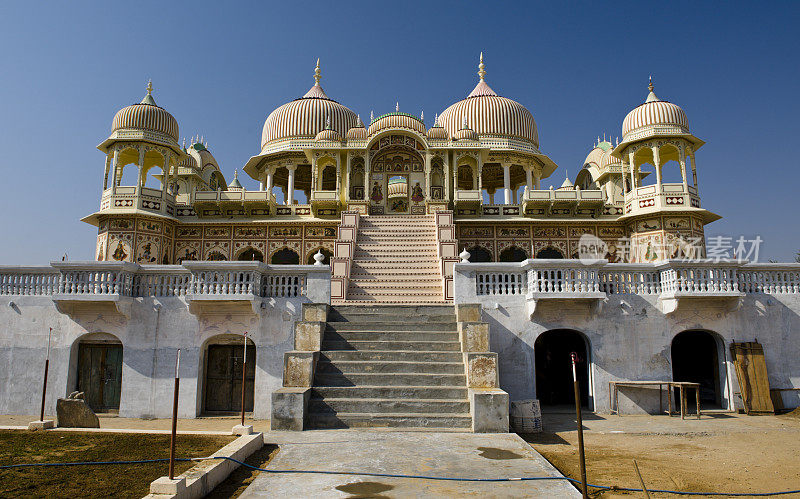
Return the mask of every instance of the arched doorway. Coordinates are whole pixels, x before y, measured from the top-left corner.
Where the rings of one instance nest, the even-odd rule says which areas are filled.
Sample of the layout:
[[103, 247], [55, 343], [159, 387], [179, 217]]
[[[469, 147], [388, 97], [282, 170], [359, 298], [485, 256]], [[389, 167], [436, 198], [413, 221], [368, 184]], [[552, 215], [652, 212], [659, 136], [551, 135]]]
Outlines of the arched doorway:
[[74, 389], [84, 393], [86, 403], [96, 412], [117, 412], [120, 406], [123, 351], [122, 343], [114, 335], [103, 333], [94, 333], [81, 338], [77, 343], [76, 362], [76, 373]]
[[473, 246], [467, 250], [470, 254], [469, 262], [474, 263], [492, 262], [492, 256], [490, 252], [486, 249], [480, 246]]
[[[242, 383], [242, 368], [244, 356], [244, 347], [242, 337], [237, 335], [227, 334], [214, 337], [207, 344], [205, 359], [204, 394], [204, 411], [214, 413], [229, 413], [241, 411]], [[256, 348], [252, 340], [248, 340], [245, 380], [245, 412], [253, 411], [256, 352]]]
[[297, 265], [300, 261], [299, 255], [294, 251], [288, 248], [284, 248], [272, 254], [271, 260], [271, 264]]
[[249, 248], [239, 254], [238, 261], [256, 261], [263, 262], [264, 258], [263, 253], [253, 248]]
[[521, 262], [527, 259], [527, 253], [519, 247], [515, 246], [510, 246], [502, 251], [499, 256], [499, 262]]
[[551, 246], [547, 246], [549, 247], [544, 248], [535, 254], [537, 259], [564, 259], [563, 253], [559, 250]]
[[[719, 342], [716, 336], [708, 331], [700, 330], [691, 330], [681, 332], [673, 338], [671, 349], [672, 368], [674, 381], [694, 382], [700, 384], [700, 397], [701, 405], [717, 407], [721, 406], [721, 397]], [[689, 392], [688, 397], [695, 396]]]
[[307, 265], [312, 265], [316, 263], [314, 257], [318, 250], [322, 254], [324, 258], [322, 261], [322, 265], [330, 265], [330, 258], [334, 255], [331, 251], [323, 247], [321, 247], [316, 249], [309, 253], [307, 260]]
[[534, 344], [536, 384], [536, 393], [538, 398], [543, 406], [566, 406], [574, 408], [574, 393], [572, 372], [571, 353], [575, 352], [578, 356], [577, 371], [582, 406], [590, 407], [589, 367], [590, 363], [588, 343], [584, 336], [578, 331], [567, 329], [557, 329], [544, 332], [536, 340]]

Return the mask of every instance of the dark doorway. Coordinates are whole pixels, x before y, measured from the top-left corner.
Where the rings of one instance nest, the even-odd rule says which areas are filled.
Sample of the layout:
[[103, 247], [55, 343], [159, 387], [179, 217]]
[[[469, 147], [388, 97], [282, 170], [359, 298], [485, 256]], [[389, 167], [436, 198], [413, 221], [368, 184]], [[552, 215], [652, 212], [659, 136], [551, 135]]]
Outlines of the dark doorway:
[[80, 343], [78, 355], [78, 375], [77, 390], [84, 392], [86, 403], [96, 412], [103, 412], [118, 411], [120, 403], [123, 349], [121, 344], [89, 343]]
[[510, 246], [512, 247], [507, 248], [500, 253], [499, 258], [499, 262], [521, 262], [527, 259], [527, 253], [523, 250], [515, 246]]
[[473, 246], [467, 250], [471, 255], [468, 261], [472, 263], [492, 262], [492, 256], [490, 252], [484, 248], [479, 246]]
[[299, 264], [300, 259], [298, 254], [294, 251], [287, 248], [284, 248], [274, 253], [271, 259], [271, 264], [284, 264], [293, 265]]
[[[320, 248], [317, 250], [323, 254], [324, 258], [322, 261], [322, 265], [330, 265], [330, 259], [334, 254], [326, 248]], [[317, 251], [310, 254], [307, 260], [307, 265], [312, 265], [316, 263], [314, 257]]]
[[[242, 365], [244, 349], [243, 345], [238, 345], [210, 345], [208, 349], [206, 369], [205, 392], [205, 410], [209, 412], [241, 412], [242, 378]], [[255, 347], [249, 343], [247, 350], [247, 356], [245, 388], [245, 411], [253, 411], [255, 366]]]
[[555, 248], [549, 246], [539, 251], [536, 255], [536, 258], [541, 259], [563, 259], [564, 257], [561, 251]]
[[576, 374], [579, 382], [581, 402], [582, 406], [589, 406], [589, 362], [586, 341], [580, 332], [572, 330], [560, 329], [545, 332], [538, 337], [534, 344], [537, 397], [543, 406], [570, 406], [574, 408], [574, 391], [572, 374], [571, 353], [576, 352], [578, 356], [577, 370]]
[[264, 258], [263, 253], [257, 250], [252, 248], [248, 248], [248, 249], [244, 251], [239, 255], [238, 260], [241, 261], [256, 261], [263, 262]]
[[[710, 332], [698, 330], [680, 332], [672, 341], [671, 354], [674, 381], [694, 382], [700, 384], [700, 396], [701, 404], [719, 406], [720, 402], [719, 361], [717, 340]], [[686, 394], [691, 402], [694, 394], [690, 392]]]

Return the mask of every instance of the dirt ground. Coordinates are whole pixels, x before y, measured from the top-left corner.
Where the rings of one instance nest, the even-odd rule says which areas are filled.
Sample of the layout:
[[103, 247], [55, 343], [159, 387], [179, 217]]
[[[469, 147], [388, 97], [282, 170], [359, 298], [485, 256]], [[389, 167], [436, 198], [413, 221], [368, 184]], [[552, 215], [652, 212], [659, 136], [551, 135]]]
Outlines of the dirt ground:
[[[261, 473], [245, 466], [239, 466], [228, 478], [217, 486], [212, 491], [205, 499], [222, 499], [235, 498], [239, 497], [252, 482]], [[280, 448], [276, 445], [267, 444], [247, 458], [244, 463], [260, 468], [265, 468], [278, 452]]]
[[[704, 415], [700, 420], [663, 416], [610, 416], [588, 415], [584, 419], [584, 437], [586, 452], [588, 482], [610, 486], [640, 488], [631, 460], [636, 459], [647, 488], [699, 492], [728, 492], [741, 493], [772, 492], [800, 489], [800, 410], [793, 413], [777, 416], [751, 416], [732, 414]], [[543, 422], [545, 433], [522, 435], [531, 445], [563, 473], [572, 478], [580, 479], [574, 414], [545, 414]], [[642, 493], [613, 491], [598, 492], [594, 489], [593, 497], [611, 498]], [[799, 494], [782, 497], [800, 497]]]
[[[147, 494], [152, 481], [168, 473], [168, 462], [122, 465], [17, 468], [0, 470], [0, 497], [121, 497], [140, 498]], [[169, 457], [169, 435], [153, 435], [73, 432], [40, 432], [5, 430], [0, 432], [0, 465], [41, 462], [71, 462], [156, 459]], [[233, 440], [233, 436], [212, 436], [180, 435], [176, 443], [176, 456], [181, 457], [200, 457], [209, 455]], [[175, 471], [177, 475], [196, 464], [191, 462], [177, 462]]]

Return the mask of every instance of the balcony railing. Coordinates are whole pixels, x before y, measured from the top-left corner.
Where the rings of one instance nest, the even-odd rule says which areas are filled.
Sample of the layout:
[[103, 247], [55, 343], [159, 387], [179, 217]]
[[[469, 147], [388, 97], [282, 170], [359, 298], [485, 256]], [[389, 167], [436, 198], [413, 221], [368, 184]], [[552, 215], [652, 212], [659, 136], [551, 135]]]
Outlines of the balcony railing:
[[596, 300], [611, 295], [657, 295], [662, 302], [672, 303], [664, 309], [674, 310], [679, 299], [704, 298], [716, 298], [729, 299], [755, 293], [784, 294], [800, 294], [800, 264], [772, 264], [702, 261], [689, 262], [679, 261], [668, 261], [650, 264], [608, 263], [602, 260], [587, 264], [579, 260], [556, 260], [535, 259], [517, 263], [458, 263], [454, 267], [455, 302], [465, 303], [474, 298], [524, 294], [528, 301], [545, 299]]
[[104, 301], [138, 297], [186, 297], [190, 299], [223, 300], [242, 300], [266, 298], [306, 298], [317, 303], [328, 303], [330, 298], [330, 270], [329, 266], [305, 265], [269, 265], [259, 262], [228, 262], [187, 261], [182, 265], [144, 265], [122, 262], [53, 262], [51, 266], [31, 267], [0, 267], [0, 295], [51, 296], [58, 301]]

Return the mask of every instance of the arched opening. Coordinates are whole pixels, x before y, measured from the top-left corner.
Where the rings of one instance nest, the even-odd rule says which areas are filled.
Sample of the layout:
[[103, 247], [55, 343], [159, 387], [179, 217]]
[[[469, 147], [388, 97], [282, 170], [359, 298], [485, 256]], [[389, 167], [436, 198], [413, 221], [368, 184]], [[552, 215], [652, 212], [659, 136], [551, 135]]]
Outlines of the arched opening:
[[547, 331], [538, 336], [534, 344], [536, 387], [536, 394], [542, 406], [568, 406], [574, 411], [574, 387], [573, 383], [571, 354], [575, 352], [578, 358], [576, 372], [579, 383], [581, 404], [585, 407], [590, 407], [590, 350], [586, 338], [578, 331], [567, 329], [556, 329]]
[[659, 148], [659, 153], [662, 184], [683, 184], [683, 179], [680, 162], [680, 151], [674, 145], [666, 144]]
[[323, 168], [321, 176], [321, 190], [330, 191], [334, 191], [336, 188], [336, 167], [333, 165], [328, 165]]
[[590, 170], [583, 168], [578, 174], [574, 185], [579, 188], [583, 190], [597, 189], [597, 186], [593, 179]]
[[250, 247], [240, 253], [238, 257], [238, 261], [255, 261], [264, 262], [264, 256], [262, 252], [251, 247]]
[[321, 264], [325, 265], [330, 265], [330, 258], [334, 255], [331, 251], [324, 247], [320, 247], [313, 250], [308, 254], [307, 263], [308, 265], [312, 265], [316, 263], [314, 257], [319, 250], [324, 257]]
[[298, 253], [288, 248], [284, 247], [284, 248], [274, 253], [271, 258], [271, 264], [284, 265], [295, 265], [299, 264], [300, 259]]
[[139, 173], [137, 164], [128, 164], [120, 166], [121, 173], [117, 180], [117, 186], [137, 186]]
[[511, 246], [500, 252], [499, 257], [499, 262], [521, 262], [527, 259], [528, 257], [527, 253], [522, 249], [516, 246]]
[[430, 189], [430, 195], [432, 200], [440, 200], [444, 198], [444, 173], [442, 160], [439, 158], [433, 158], [432, 163], [430, 177], [431, 184]]
[[472, 247], [467, 250], [470, 254], [469, 262], [473, 263], [477, 263], [492, 262], [492, 255], [490, 251], [478, 245]]
[[75, 369], [70, 386], [77, 391], [84, 392], [86, 402], [93, 411], [101, 413], [118, 411], [120, 406], [123, 353], [123, 346], [117, 337], [106, 333], [94, 333], [81, 337], [73, 346], [71, 355]]
[[[680, 333], [674, 337], [671, 346], [671, 355], [673, 375], [673, 381], [700, 383], [700, 396], [701, 406], [709, 406], [717, 408], [721, 406], [722, 398], [720, 378], [720, 357], [719, 353], [721, 341], [713, 334], [707, 331], [699, 330], [688, 330]], [[690, 392], [687, 397], [694, 396]]]
[[[244, 344], [241, 336], [232, 334], [226, 334], [212, 337], [206, 345], [205, 358], [203, 405], [205, 412], [214, 413], [232, 413], [241, 411], [242, 403], [242, 373], [244, 357]], [[253, 410], [256, 360], [256, 347], [252, 340], [248, 339], [247, 345], [244, 387], [244, 410], [249, 413]]]
[[154, 189], [161, 190], [163, 185], [163, 179], [165, 178], [163, 170], [160, 166], [154, 165], [148, 168], [143, 174], [145, 178], [144, 185], [146, 187]]
[[559, 250], [551, 246], [547, 246], [549, 247], [544, 248], [536, 253], [535, 258], [540, 259], [563, 259], [564, 257], [563, 253]]
[[473, 173], [471, 166], [464, 164], [458, 166], [457, 173], [457, 188], [460, 190], [473, 190], [476, 188]]
[[356, 158], [351, 165], [350, 178], [350, 198], [353, 200], [364, 200], [364, 191], [365, 173], [363, 159], [359, 158]]

